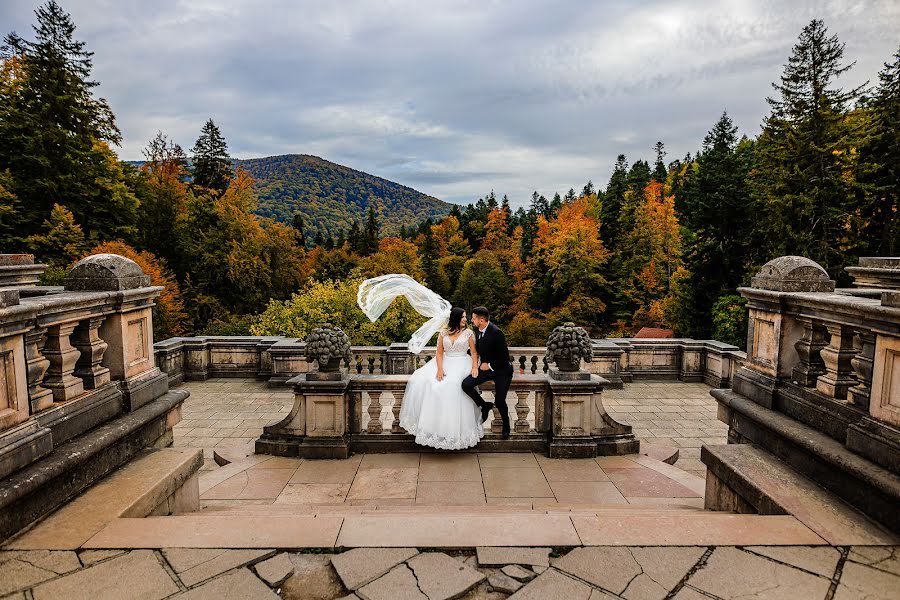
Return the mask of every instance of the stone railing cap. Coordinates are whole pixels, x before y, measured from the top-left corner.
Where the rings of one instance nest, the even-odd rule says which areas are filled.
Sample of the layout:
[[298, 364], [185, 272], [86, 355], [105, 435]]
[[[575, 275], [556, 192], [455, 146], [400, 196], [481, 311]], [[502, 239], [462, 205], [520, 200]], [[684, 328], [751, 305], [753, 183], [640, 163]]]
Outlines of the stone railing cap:
[[34, 256], [31, 254], [0, 254], [0, 266], [11, 266], [34, 265]]
[[816, 262], [802, 256], [783, 256], [772, 260], [765, 264], [751, 281], [751, 287], [759, 289], [784, 292], [833, 292], [835, 288], [835, 282], [829, 278], [827, 272]]
[[144, 273], [139, 265], [130, 259], [114, 254], [97, 254], [85, 258], [80, 261], [70, 270], [65, 279], [64, 286], [67, 291], [121, 291], [150, 286], [150, 277]]

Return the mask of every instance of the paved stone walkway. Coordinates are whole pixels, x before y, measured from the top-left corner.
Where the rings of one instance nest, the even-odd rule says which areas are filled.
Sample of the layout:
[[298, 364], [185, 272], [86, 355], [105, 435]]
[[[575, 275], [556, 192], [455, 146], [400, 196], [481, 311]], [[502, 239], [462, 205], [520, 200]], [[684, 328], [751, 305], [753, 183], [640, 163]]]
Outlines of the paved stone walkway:
[[[628, 384], [621, 390], [604, 390], [604, 402], [612, 417], [633, 426], [636, 437], [652, 444], [679, 448], [679, 459], [675, 466], [705, 479], [705, 468], [698, 458], [702, 443], [726, 444], [727, 426], [716, 419], [716, 402], [709, 394], [710, 387], [701, 383], [657, 382]], [[182, 387], [191, 391], [191, 396], [183, 405], [183, 420], [175, 428], [176, 446], [203, 448], [210, 462], [214, 448], [249, 449], [262, 432], [263, 426], [286, 415], [294, 401], [291, 390], [284, 388], [270, 388], [263, 382], [250, 379], [214, 379], [202, 382], [186, 382]], [[214, 468], [211, 463], [205, 468]]]
[[597, 600], [624, 598], [631, 600], [724, 600], [741, 598], [799, 600], [894, 600], [900, 596], [900, 547], [810, 547], [806, 546], [696, 547], [585, 547], [564, 551], [547, 548], [480, 548], [463, 551], [437, 552], [412, 548], [356, 549], [336, 554], [281, 552], [271, 549], [248, 550], [163, 548], [159, 550], [0, 551], [0, 597], [4, 600], [160, 600], [168, 597], [183, 600], [259, 600], [283, 598], [293, 600], [403, 600], [448, 600], [455, 597], [467, 600], [542, 600], [546, 599]]

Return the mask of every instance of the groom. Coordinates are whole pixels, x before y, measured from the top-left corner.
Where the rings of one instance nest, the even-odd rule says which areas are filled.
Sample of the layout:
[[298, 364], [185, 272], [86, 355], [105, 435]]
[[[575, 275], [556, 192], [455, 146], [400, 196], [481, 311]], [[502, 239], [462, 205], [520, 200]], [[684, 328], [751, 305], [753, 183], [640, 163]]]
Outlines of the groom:
[[510, 422], [506, 398], [513, 375], [513, 368], [504, 334], [497, 326], [490, 322], [490, 314], [487, 308], [480, 306], [472, 310], [472, 322], [477, 329], [476, 336], [476, 348], [480, 361], [478, 377], [468, 376], [462, 381], [462, 389], [481, 409], [482, 422], [486, 421], [494, 404], [484, 401], [476, 387], [489, 380], [493, 380], [495, 403], [500, 411], [503, 423], [502, 428], [502, 439], [508, 439], [510, 435]]

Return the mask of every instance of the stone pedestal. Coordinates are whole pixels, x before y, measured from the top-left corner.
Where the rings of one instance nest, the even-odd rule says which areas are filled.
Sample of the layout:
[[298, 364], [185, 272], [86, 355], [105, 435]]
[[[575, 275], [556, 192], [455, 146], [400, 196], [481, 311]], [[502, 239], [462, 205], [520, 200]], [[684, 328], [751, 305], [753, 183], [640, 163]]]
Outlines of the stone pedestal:
[[607, 414], [602, 401], [602, 390], [608, 380], [584, 371], [562, 371], [551, 369], [548, 379], [552, 400], [552, 436], [549, 446], [549, 457], [554, 458], [590, 458], [600, 455], [618, 455], [639, 452], [639, 442], [634, 436], [629, 426], [618, 423]]
[[347, 402], [347, 392], [350, 382], [345, 372], [331, 373], [314, 372], [300, 375], [288, 381], [294, 388], [294, 402], [291, 412], [279, 422], [265, 427], [262, 435], [256, 442], [256, 453], [292, 457], [332, 459], [348, 458], [350, 454]]

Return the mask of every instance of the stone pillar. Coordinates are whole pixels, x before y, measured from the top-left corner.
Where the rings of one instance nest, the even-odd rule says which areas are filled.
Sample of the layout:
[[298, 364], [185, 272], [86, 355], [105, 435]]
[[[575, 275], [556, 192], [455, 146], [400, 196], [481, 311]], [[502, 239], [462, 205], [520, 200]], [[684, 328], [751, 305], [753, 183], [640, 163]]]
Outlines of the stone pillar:
[[[900, 337], [878, 334], [875, 340], [869, 409], [870, 415], [874, 418], [885, 422], [895, 427], [900, 427]], [[881, 306], [893, 308], [900, 308], [900, 291], [883, 293], [881, 299]]]
[[102, 386], [110, 381], [110, 369], [101, 366], [103, 356], [108, 346], [98, 335], [98, 331], [105, 317], [91, 317], [81, 322], [72, 335], [72, 344], [80, 351], [81, 355], [75, 366], [75, 375], [83, 380], [85, 389], [95, 389]]
[[[802, 364], [800, 352], [808, 350], [814, 354], [810, 345], [801, 342], [806, 332], [806, 326], [803, 321], [786, 312], [784, 300], [796, 292], [834, 292], [835, 285], [821, 266], [808, 258], [784, 255], [765, 264], [751, 282], [751, 287], [738, 289], [748, 300], [749, 320], [746, 363], [735, 375], [732, 385], [734, 391], [767, 408], [772, 408], [775, 390], [779, 381], [787, 381], [793, 377], [795, 367]], [[810, 344], [816, 343], [811, 339]]]
[[602, 402], [602, 390], [607, 381], [601, 377], [583, 371], [567, 372], [552, 369], [548, 379], [552, 397], [552, 426], [549, 453], [550, 458], [590, 458], [599, 455], [616, 455], [638, 453], [639, 441], [635, 439], [630, 426], [618, 423], [607, 414]]
[[348, 390], [350, 381], [344, 372], [330, 373], [313, 372], [296, 376], [288, 382], [293, 386], [295, 395], [294, 404], [289, 415], [277, 423], [265, 427], [262, 435], [256, 442], [256, 453], [295, 457], [333, 459], [348, 458], [350, 454], [348, 419]]
[[391, 431], [392, 434], [403, 434], [407, 433], [405, 429], [400, 426], [400, 413], [402, 406], [402, 402], [403, 394], [397, 391], [392, 390], [388, 390], [388, 394], [392, 397], [393, 401], [392, 407], [393, 421]]
[[385, 374], [398, 375], [410, 374], [415, 370], [414, 365], [414, 356], [409, 351], [408, 343], [392, 343], [386, 351], [386, 355]]
[[46, 341], [46, 328], [36, 327], [25, 333], [25, 346], [27, 365], [28, 393], [31, 406], [31, 412], [35, 413], [50, 407], [53, 403], [52, 391], [43, 385], [44, 378], [51, 362], [43, 354]]
[[825, 326], [830, 336], [829, 344], [821, 350], [821, 357], [825, 365], [826, 373], [817, 377], [816, 390], [834, 399], [845, 399], [849, 388], [857, 383], [853, 375], [851, 361], [857, 354], [853, 341], [854, 333], [851, 329], [843, 325], [826, 322]]
[[[3, 319], [3, 326], [0, 330], [0, 433], [28, 419], [30, 413], [25, 345], [25, 335], [31, 325], [31, 314], [19, 307], [18, 291], [5, 291], [0, 296], [0, 312], [10, 312], [9, 319]], [[0, 451], [4, 447], [0, 442]]]
[[80, 352], [71, 345], [70, 336], [78, 324], [77, 321], [50, 325], [47, 332], [47, 340], [44, 353], [50, 364], [44, 379], [44, 386], [52, 391], [54, 402], [64, 402], [84, 393], [84, 386], [82, 380], [74, 375], [75, 365], [80, 356]]
[[[91, 361], [91, 369], [97, 385], [107, 377], [117, 382], [123, 394], [127, 410], [133, 411], [168, 392], [168, 377], [156, 366], [153, 349], [152, 308], [154, 300], [164, 288], [150, 286], [150, 279], [135, 262], [121, 256], [112, 254], [98, 254], [82, 259], [67, 274], [64, 284], [67, 291], [118, 292], [117, 308], [100, 323], [96, 336], [92, 331], [94, 323], [88, 325], [84, 347], [90, 349], [91, 358], [83, 358]], [[93, 354], [102, 354], [100, 365], [93, 365]], [[102, 343], [108, 345], [104, 352], [99, 350]], [[103, 373], [101, 369], [108, 369], [108, 373]]]

